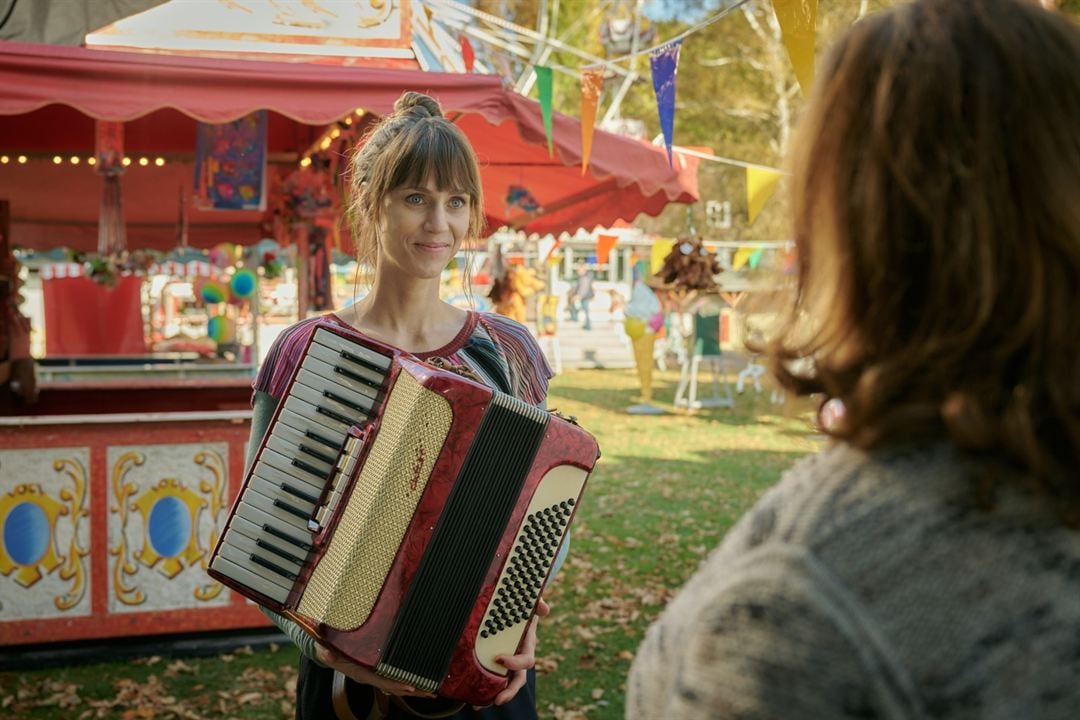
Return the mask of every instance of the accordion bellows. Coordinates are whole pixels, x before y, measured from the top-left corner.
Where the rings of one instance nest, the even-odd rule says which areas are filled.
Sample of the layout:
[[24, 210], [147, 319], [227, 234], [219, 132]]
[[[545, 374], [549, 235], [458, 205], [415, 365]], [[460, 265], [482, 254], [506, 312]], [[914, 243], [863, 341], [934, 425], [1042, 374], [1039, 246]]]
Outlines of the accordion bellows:
[[[381, 430], [374, 442], [336, 531], [321, 561], [312, 574], [297, 609], [301, 613], [338, 630], [356, 629], [366, 621], [385, 580], [439, 452], [443, 446], [452, 420], [452, 409], [442, 396], [426, 390], [411, 376], [402, 374], [387, 401]], [[416, 485], [397, 482], [400, 477], [416, 477]], [[417, 457], [422, 458], [423, 466], [415, 467]]]
[[478, 705], [489, 705], [508, 682], [507, 671], [494, 658], [518, 651], [599, 453], [595, 440], [575, 423], [442, 368], [437, 368], [336, 324], [317, 323], [231, 510], [209, 564], [209, 574], [254, 601], [295, 621], [323, 644], [376, 673], [453, 700]]

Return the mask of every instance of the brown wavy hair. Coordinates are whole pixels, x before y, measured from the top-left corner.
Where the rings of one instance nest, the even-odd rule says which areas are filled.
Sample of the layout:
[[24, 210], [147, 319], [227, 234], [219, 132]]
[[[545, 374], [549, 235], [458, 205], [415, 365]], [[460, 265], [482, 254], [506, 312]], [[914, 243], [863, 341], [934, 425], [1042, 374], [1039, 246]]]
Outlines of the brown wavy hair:
[[348, 211], [357, 249], [358, 265], [371, 271], [375, 267], [378, 254], [377, 230], [382, 220], [382, 199], [394, 189], [406, 185], [423, 185], [431, 175], [440, 189], [459, 189], [470, 197], [468, 239], [478, 238], [485, 226], [484, 203], [479, 166], [474, 150], [463, 132], [447, 118], [436, 100], [422, 93], [407, 91], [395, 103], [393, 112], [374, 125], [365, 135], [351, 159], [349, 172], [350, 200]]
[[861, 448], [942, 438], [980, 458], [996, 477], [1022, 477], [1046, 494], [1070, 524], [1080, 521], [1080, 182], [1080, 28], [1028, 0], [920, 0], [866, 18], [854, 26], [828, 55], [797, 136], [794, 157], [794, 233], [798, 256], [796, 295], [767, 351], [779, 382], [800, 394], [821, 393], [843, 400], [846, 413], [828, 433]]

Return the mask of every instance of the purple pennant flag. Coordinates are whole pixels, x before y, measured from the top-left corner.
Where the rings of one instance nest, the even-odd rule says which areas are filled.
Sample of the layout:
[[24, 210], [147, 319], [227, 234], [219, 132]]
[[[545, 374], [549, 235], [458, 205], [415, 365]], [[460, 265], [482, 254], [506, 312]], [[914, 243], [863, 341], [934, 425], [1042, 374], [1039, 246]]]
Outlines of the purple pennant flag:
[[659, 119], [669, 159], [669, 164], [672, 164], [672, 147], [676, 86], [676, 79], [679, 55], [682, 40], [678, 40], [663, 46], [650, 54], [650, 64], [654, 91], [656, 96]]

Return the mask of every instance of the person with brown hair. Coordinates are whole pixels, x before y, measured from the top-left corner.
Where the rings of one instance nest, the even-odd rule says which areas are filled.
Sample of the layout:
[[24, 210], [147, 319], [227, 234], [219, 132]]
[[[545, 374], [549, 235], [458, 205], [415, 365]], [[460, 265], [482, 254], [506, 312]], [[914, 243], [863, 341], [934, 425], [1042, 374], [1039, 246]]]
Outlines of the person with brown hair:
[[[425, 95], [406, 91], [396, 103], [394, 111], [373, 128], [351, 160], [351, 210], [360, 266], [370, 270], [370, 289], [366, 296], [340, 312], [301, 320], [278, 335], [254, 381], [253, 416], [247, 464], [249, 468], [318, 322], [334, 322], [435, 365], [450, 368], [536, 406], [545, 406], [548, 382], [553, 374], [532, 335], [520, 324], [496, 314], [462, 310], [439, 299], [440, 277], [466, 239], [478, 237], [484, 222], [482, 186], [476, 156], [465, 135], [443, 115], [437, 101]], [[301, 649], [296, 718], [303, 720], [402, 719], [416, 717], [480, 718], [486, 720], [535, 720], [535, 677], [536, 617], [529, 626], [519, 654], [495, 658], [508, 670], [509, 684], [488, 708], [474, 709], [428, 697], [410, 685], [383, 678], [318, 643], [295, 623], [267, 611]], [[546, 615], [549, 607], [540, 599], [536, 615]]]
[[794, 148], [794, 228], [798, 257], [797, 288], [779, 333], [766, 345], [774, 373], [786, 388], [802, 395], [820, 392], [843, 403], [826, 450], [795, 465], [733, 529], [647, 633], [628, 680], [627, 718], [1075, 718], [1080, 704], [1080, 340], [1080, 120], [1080, 28], [1029, 0], [915, 0], [861, 20], [839, 41], [822, 68]]

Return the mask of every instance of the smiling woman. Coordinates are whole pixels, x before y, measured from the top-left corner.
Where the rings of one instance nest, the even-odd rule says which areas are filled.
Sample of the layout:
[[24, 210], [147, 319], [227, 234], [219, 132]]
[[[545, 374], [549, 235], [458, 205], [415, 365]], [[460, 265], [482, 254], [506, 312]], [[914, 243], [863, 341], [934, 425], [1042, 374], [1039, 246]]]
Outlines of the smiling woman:
[[[338, 324], [442, 367], [449, 367], [533, 405], [544, 406], [551, 370], [530, 333], [521, 325], [497, 315], [463, 310], [445, 303], [439, 297], [440, 275], [467, 239], [478, 237], [483, 225], [483, 201], [477, 157], [463, 134], [443, 116], [439, 104], [427, 96], [407, 91], [396, 103], [394, 112], [377, 125], [351, 160], [351, 212], [359, 263], [367, 272], [371, 291], [340, 313], [305, 319], [282, 332], [271, 349], [254, 383], [252, 432], [248, 460], [250, 466], [318, 323]], [[437, 699], [430, 699], [410, 685], [386, 679], [320, 645], [293, 622], [271, 613], [272, 619], [295, 640], [302, 653], [297, 690], [297, 718], [411, 718], [421, 708], [424, 716], [515, 720], [536, 718], [534, 661], [536, 624], [532, 621], [517, 654], [495, 657], [507, 671], [509, 682], [490, 708], [456, 710]], [[535, 614], [547, 615], [547, 605], [540, 599]]]

